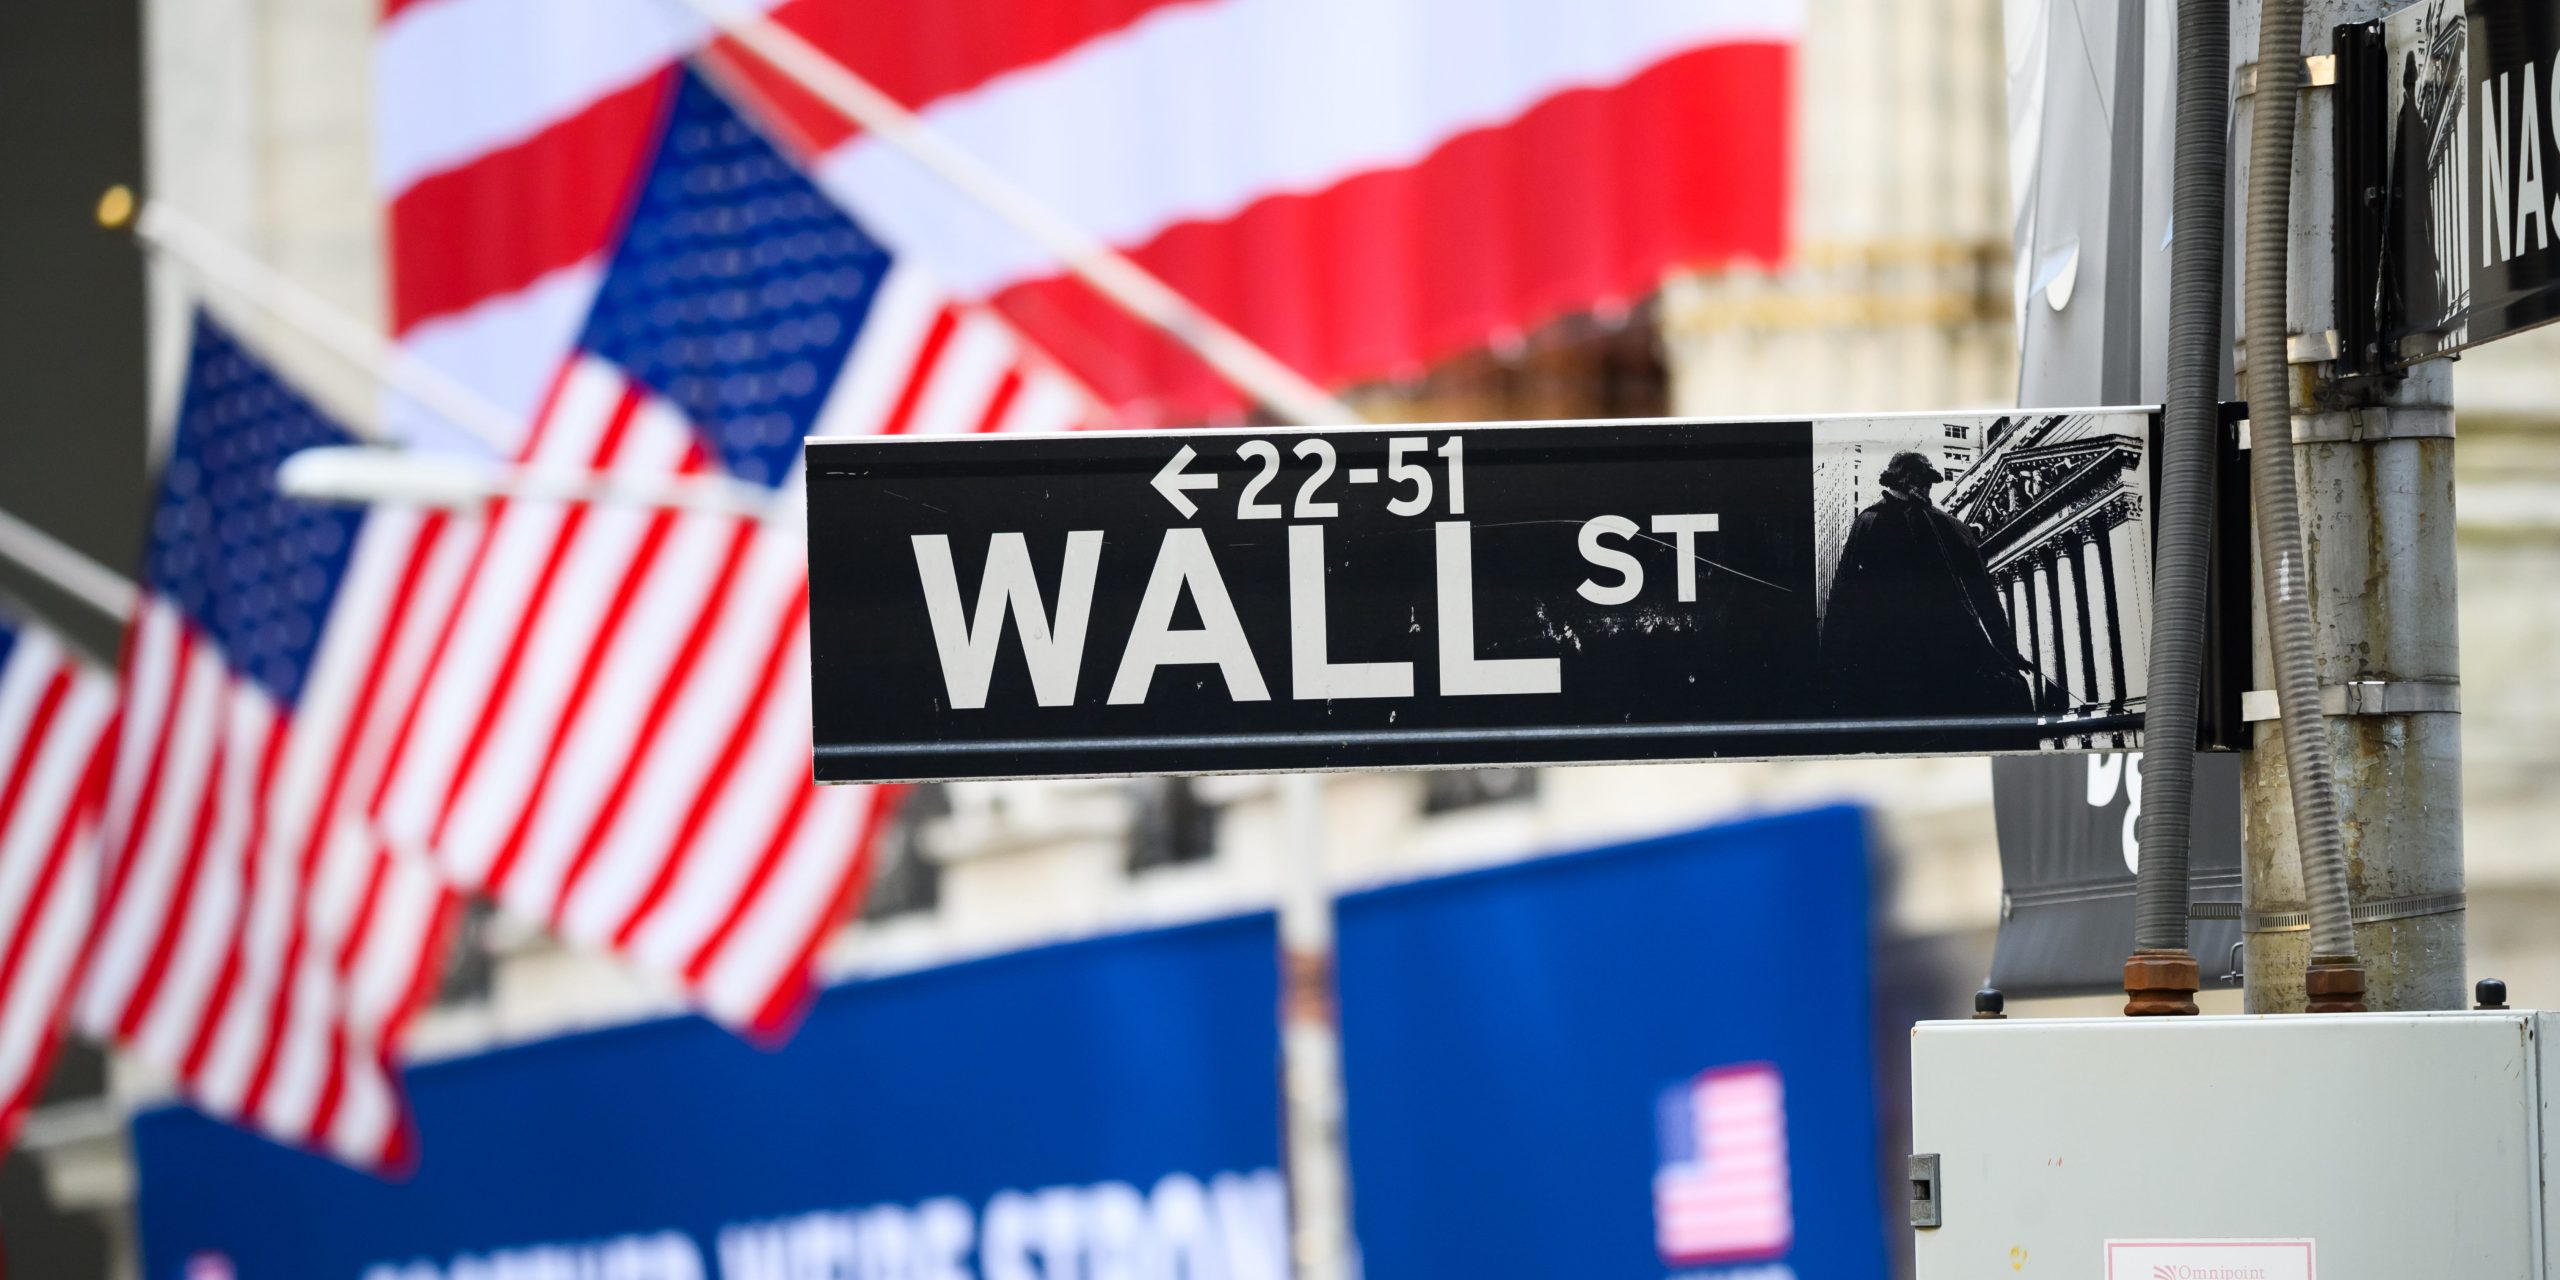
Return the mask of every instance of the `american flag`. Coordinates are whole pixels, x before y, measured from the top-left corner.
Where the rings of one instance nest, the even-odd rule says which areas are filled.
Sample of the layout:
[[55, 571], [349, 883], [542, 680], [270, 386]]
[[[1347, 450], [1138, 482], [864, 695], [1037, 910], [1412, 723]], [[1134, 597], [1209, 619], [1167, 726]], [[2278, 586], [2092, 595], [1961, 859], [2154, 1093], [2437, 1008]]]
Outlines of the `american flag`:
[[[1288, 365], [1329, 387], [1398, 374], [1600, 301], [1641, 299], [1675, 266], [1779, 259], [1790, 215], [1791, 67], [1806, 0], [931, 0], [753, 0], [747, 3], [865, 77], [1043, 205], [1121, 250]], [[648, 147], [668, 65], [724, 45], [686, 7], [661, 0], [386, 0], [375, 56], [377, 184], [388, 209], [392, 328], [408, 352], [527, 414], [578, 326], [618, 220], [627, 175]], [[1200, 363], [1103, 302], [1044, 253], [868, 131], [854, 128], [728, 49], [758, 95], [788, 111], [815, 174], [893, 248], [927, 263], [959, 298], [991, 303], [1130, 420], [1189, 422], [1236, 405]]]
[[1793, 1229], [1782, 1079], [1774, 1065], [1758, 1063], [1714, 1068], [1664, 1091], [1656, 1104], [1660, 1155], [1653, 1191], [1658, 1252], [1666, 1264], [1680, 1266], [1771, 1258], [1784, 1253], [1792, 1242]]
[[1039, 366], [1000, 321], [949, 302], [835, 207], [702, 77], [680, 71], [626, 223], [575, 350], [558, 374], [521, 454], [527, 467], [641, 476], [722, 475], [772, 494], [764, 517], [509, 500], [490, 509], [488, 533], [376, 814], [400, 846], [430, 851], [451, 880], [572, 941], [607, 949], [685, 985], [704, 1008], [728, 1024], [769, 1032], [798, 1010], [813, 953], [857, 883], [878, 793], [811, 783], [805, 535], [798, 503], [801, 439], [810, 434], [1060, 429], [1075, 425], [1088, 403], [1068, 380]]
[[301, 448], [354, 443], [351, 435], [286, 385], [209, 316], [198, 314], [178, 423], [148, 531], [141, 601], [126, 633], [120, 732], [103, 812], [104, 873], [93, 955], [74, 1005], [77, 1026], [170, 1076], [204, 1110], [364, 1167], [398, 1167], [412, 1154], [410, 1126], [389, 1058], [401, 1030], [434, 979], [451, 896], [431, 867], [394, 857], [370, 832], [362, 807], [381, 765], [392, 716], [424, 666], [421, 646], [398, 643], [406, 618], [439, 612], [459, 566], [452, 522], [397, 509], [357, 510], [288, 500], [273, 486], [277, 464]]
[[115, 698], [112, 682], [47, 631], [0, 611], [0, 1153], [7, 1151], [19, 1123], [41, 1088], [91, 923], [97, 874], [96, 821], [113, 734]]

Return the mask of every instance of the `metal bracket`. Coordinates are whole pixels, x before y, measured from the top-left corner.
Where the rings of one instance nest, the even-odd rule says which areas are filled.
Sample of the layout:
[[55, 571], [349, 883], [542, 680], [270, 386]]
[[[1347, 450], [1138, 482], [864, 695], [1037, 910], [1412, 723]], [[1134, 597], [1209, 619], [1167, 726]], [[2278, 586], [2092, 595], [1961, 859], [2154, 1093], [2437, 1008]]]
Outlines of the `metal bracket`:
[[2365, 406], [2299, 416], [2293, 420], [2293, 439], [2297, 444], [2323, 442], [2375, 442], [2398, 439], [2451, 439], [2456, 435], [2453, 409], [2445, 406], [2403, 407]]
[[[2321, 689], [2322, 713], [2327, 716], [2387, 715], [2461, 712], [2459, 682], [2448, 679], [2416, 681], [2360, 681], [2322, 684]], [[2271, 721], [2280, 718], [2279, 700], [2274, 690], [2248, 690], [2242, 694], [2242, 717], [2245, 722]]]
[[1942, 1226], [1940, 1183], [1941, 1156], [1935, 1153], [1909, 1155], [1908, 1173], [1910, 1186], [1909, 1209], [1909, 1222], [1914, 1229], [1932, 1229]]
[[[2351, 907], [2351, 923], [2364, 924], [2467, 911], [2466, 893], [2456, 892], [2413, 895], [2370, 901]], [[2304, 909], [2282, 911], [2250, 912], [2243, 916], [2244, 931], [2253, 934], [2309, 931], [2309, 912]]]
[[[2308, 55], [2303, 60], [2303, 79], [2300, 87], [2305, 89], [2335, 86], [2337, 76], [2337, 62], [2334, 54]], [[2241, 65], [2235, 72], [2235, 97], [2244, 98], [2256, 93], [2258, 64], [2253, 61]]]
[[[2288, 364], [2309, 364], [2336, 361], [2341, 354], [2341, 342], [2337, 329], [2324, 330], [2288, 335], [2286, 346]], [[2245, 338], [2233, 342], [2235, 373], [2246, 372], [2248, 359]]]

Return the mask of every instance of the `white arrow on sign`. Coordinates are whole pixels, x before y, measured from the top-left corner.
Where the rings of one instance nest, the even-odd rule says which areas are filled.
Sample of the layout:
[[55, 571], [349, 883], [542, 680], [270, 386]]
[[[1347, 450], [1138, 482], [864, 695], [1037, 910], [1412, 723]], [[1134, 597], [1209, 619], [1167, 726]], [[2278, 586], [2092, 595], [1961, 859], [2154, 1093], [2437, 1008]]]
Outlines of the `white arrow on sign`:
[[1184, 444], [1150, 482], [1186, 518], [1197, 514], [1197, 505], [1181, 491], [1189, 489], [1215, 489], [1219, 483], [1215, 474], [1193, 475], [1185, 474], [1183, 469], [1196, 455], [1192, 447]]

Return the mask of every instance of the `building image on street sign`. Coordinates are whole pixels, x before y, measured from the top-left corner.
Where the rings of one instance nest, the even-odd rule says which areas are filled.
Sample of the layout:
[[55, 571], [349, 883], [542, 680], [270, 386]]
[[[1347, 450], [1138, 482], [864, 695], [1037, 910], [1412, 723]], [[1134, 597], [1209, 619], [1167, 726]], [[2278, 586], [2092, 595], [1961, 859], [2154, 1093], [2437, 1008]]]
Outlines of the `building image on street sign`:
[[817, 776], [828, 781], [1405, 767], [2125, 747], [2139, 728], [2147, 591], [2147, 410], [2060, 414], [1510, 424], [1247, 432], [813, 440], [808, 459]]
[[[1820, 424], [1816, 432], [1817, 580], [1831, 585], [1822, 605], [1826, 657], [1866, 648], [1839, 633], [1877, 635], [1867, 662], [1842, 673], [1857, 684], [1857, 705], [1962, 708], [2025, 702], [2063, 728], [2054, 737], [2069, 737], [2072, 721], [2116, 720], [2142, 709], [2137, 684], [2145, 667], [2148, 595], [2125, 589], [2131, 580], [2148, 581], [2148, 528], [2138, 472], [2146, 453], [2145, 424], [2101, 414], [2031, 414], [1972, 421], [1891, 417]], [[1878, 530], [1917, 514], [1924, 498], [1963, 533], [1928, 549], [1929, 558], [1947, 567], [1939, 574], [1902, 573], [1908, 590], [1879, 615], [1839, 565], [1856, 527]], [[1962, 603], [1963, 618], [1927, 631], [1931, 600]], [[2129, 729], [2093, 730], [2086, 746], [2122, 745]], [[1969, 586], [1965, 592], [1926, 591], [1931, 578], [1951, 577]], [[1894, 661], [1891, 652], [1932, 654], [1926, 661]], [[1833, 604], [1846, 590], [1850, 617], [1835, 616]]]
[[2470, 116], [2467, 106], [2469, 25], [2462, 0], [2424, 0], [2385, 19], [2389, 167], [2383, 229], [2385, 262], [2383, 308], [2400, 358], [2415, 360], [2468, 345], [2472, 299]]
[[2362, 158], [2386, 192], [2380, 210], [2378, 271], [2341, 282], [2358, 304], [2378, 315], [2389, 365], [2399, 366], [2454, 352], [2560, 319], [2560, 177], [2560, 107], [2551, 90], [2560, 70], [2560, 7], [2543, 0], [2420, 0], [2378, 22], [2380, 63], [2349, 87], [2366, 103], [2379, 99], [2382, 119], [2373, 123], [2383, 153]]

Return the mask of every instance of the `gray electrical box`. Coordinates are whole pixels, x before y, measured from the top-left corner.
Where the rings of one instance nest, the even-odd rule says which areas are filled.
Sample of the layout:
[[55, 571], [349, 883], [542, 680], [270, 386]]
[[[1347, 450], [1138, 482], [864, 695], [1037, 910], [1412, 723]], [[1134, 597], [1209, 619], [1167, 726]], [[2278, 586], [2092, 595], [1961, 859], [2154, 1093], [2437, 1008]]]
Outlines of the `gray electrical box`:
[[2560, 1014], [2502, 1012], [1922, 1022], [1913, 1030], [1913, 1227], [1918, 1280], [2035, 1276], [2162, 1280], [2560, 1280], [2560, 1250], [2552, 1233], [2560, 1181], [2560, 1064], [2548, 1047]]

